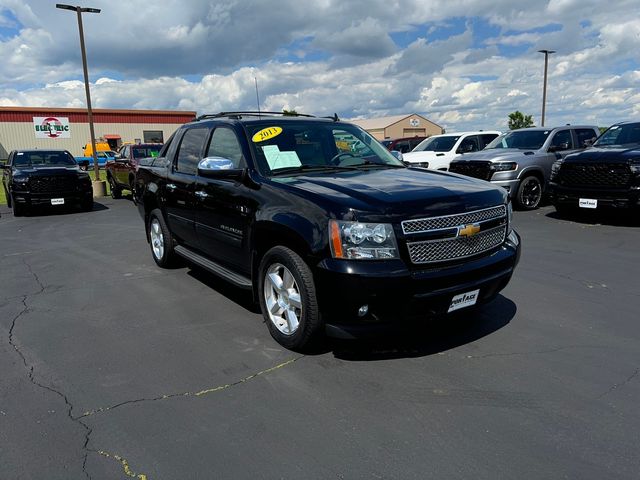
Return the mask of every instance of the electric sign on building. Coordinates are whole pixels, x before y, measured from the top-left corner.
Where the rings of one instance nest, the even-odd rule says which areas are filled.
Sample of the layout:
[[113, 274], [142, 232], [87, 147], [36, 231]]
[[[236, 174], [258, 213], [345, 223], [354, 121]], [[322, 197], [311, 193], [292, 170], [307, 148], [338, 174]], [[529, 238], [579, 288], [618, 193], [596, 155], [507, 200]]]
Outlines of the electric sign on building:
[[71, 134], [69, 124], [69, 119], [66, 117], [33, 117], [33, 122], [35, 133], [35, 137], [41, 139], [71, 138]]

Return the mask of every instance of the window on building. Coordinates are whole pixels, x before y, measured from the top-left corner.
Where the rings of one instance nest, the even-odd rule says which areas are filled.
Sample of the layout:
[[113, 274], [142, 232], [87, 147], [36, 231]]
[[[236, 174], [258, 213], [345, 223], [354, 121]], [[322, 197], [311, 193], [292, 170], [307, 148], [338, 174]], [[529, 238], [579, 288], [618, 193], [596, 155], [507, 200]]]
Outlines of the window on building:
[[159, 130], [160, 131], [155, 131], [148, 130], [150, 131], [143, 131], [143, 139], [144, 143], [164, 143], [163, 136], [163, 131]]

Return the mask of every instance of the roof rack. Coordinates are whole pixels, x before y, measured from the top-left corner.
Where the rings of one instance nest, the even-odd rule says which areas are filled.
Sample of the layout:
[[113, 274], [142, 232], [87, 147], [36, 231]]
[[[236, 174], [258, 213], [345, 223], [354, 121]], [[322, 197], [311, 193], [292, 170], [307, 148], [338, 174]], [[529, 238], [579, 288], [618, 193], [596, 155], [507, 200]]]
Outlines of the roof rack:
[[294, 113], [287, 112], [251, 111], [231, 111], [229, 112], [222, 112], [214, 114], [205, 114], [197, 117], [195, 120], [196, 121], [213, 118], [228, 117], [232, 117], [241, 118], [243, 115], [248, 116], [253, 116], [272, 115], [291, 116], [306, 117], [315, 118], [315, 116], [306, 114]]

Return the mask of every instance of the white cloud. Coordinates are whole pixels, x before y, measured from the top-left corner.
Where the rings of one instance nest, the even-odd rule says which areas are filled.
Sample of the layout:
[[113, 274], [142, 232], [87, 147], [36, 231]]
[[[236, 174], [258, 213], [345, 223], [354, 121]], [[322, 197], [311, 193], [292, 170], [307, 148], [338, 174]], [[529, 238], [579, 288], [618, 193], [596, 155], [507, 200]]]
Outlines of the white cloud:
[[[133, 0], [119, 4], [97, 0], [91, 5], [103, 9], [102, 14], [84, 15], [94, 107], [188, 109], [203, 113], [223, 110], [256, 108], [254, 76], [258, 78], [262, 108], [277, 110], [284, 108], [323, 115], [374, 116], [418, 111], [450, 130], [477, 128], [506, 128], [507, 114], [517, 109], [538, 118], [541, 104], [543, 57], [535, 51], [542, 48], [558, 50], [550, 57], [547, 124], [591, 121], [604, 125], [638, 114], [640, 20], [630, 14], [638, 0], [620, 0], [605, 7], [595, 0], [552, 0], [545, 3], [517, 0], [452, 0], [448, 1], [400, 0], [334, 0], [265, 2], [257, 0], [196, 1], [184, 2], [173, 0], [154, 4]], [[85, 106], [75, 15], [54, 8], [49, 0], [0, 0], [0, 59], [0, 105], [51, 106]], [[491, 23], [501, 34], [484, 39], [478, 21]], [[519, 48], [520, 54], [501, 55], [504, 48]], [[395, 43], [392, 38], [409, 38], [404, 47]]]

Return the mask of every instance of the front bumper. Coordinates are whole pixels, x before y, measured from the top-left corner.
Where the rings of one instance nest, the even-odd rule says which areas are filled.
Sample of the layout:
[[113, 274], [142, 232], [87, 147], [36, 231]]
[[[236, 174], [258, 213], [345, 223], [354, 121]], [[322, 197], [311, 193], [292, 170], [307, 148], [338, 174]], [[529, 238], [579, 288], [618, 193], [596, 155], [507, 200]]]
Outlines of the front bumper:
[[[12, 194], [12, 201], [22, 206], [29, 207], [53, 206], [62, 207], [66, 205], [80, 203], [87, 201], [93, 198], [93, 193], [91, 189], [84, 191], [64, 192], [52, 193], [35, 193], [15, 191]], [[64, 203], [59, 205], [52, 205], [52, 199], [64, 199]]]
[[555, 183], [550, 183], [549, 188], [549, 195], [551, 202], [555, 205], [560, 205], [579, 208], [579, 199], [594, 199], [598, 200], [598, 208], [602, 207], [607, 208], [640, 208], [640, 188], [612, 189], [602, 189], [566, 187]]
[[[408, 270], [402, 261], [359, 262], [330, 259], [322, 260], [316, 269], [316, 283], [321, 310], [323, 314], [328, 335], [346, 338], [353, 338], [372, 331], [385, 330], [409, 322], [447, 314], [452, 298], [459, 294], [479, 290], [477, 305], [490, 301], [507, 285], [519, 260], [521, 247], [519, 235], [514, 231], [506, 242], [491, 254], [452, 265], [412, 270]], [[365, 304], [369, 311], [361, 317], [358, 312]]]
[[490, 180], [491, 183], [495, 185], [500, 186], [506, 189], [508, 192], [513, 193], [517, 190], [520, 180], [518, 179], [513, 179], [511, 180]]

